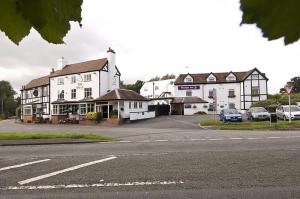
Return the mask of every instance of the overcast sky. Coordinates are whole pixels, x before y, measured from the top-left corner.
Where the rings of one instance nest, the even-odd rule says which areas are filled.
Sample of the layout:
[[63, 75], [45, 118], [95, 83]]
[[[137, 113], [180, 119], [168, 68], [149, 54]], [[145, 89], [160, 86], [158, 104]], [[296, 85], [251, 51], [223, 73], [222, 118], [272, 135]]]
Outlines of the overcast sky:
[[50, 44], [43, 40], [35, 30], [17, 46], [8, 39], [4, 33], [0, 32], [0, 80], [9, 80], [15, 89], [19, 90], [21, 86], [25, 84], [33, 78], [48, 74], [58, 58], [64, 56], [69, 63], [73, 63], [106, 57], [106, 49], [110, 46], [116, 51], [116, 60], [118, 68], [122, 74], [121, 79], [128, 83], [132, 83], [139, 79], [146, 81], [154, 76], [159, 76], [169, 73], [177, 74], [188, 72], [193, 73], [239, 71], [246, 71], [256, 67], [269, 77], [269, 93], [275, 93], [292, 77], [300, 75], [300, 41], [284, 47], [283, 40], [269, 41], [261, 36], [261, 31], [253, 25], [246, 25], [240, 26], [241, 14], [238, 0], [153, 0], [149, 1], [141, 0], [109, 0], [104, 1], [84, 0], [82, 11], [82, 28], [76, 23], [72, 23], [71, 30], [64, 39], [66, 45], [56, 45]]

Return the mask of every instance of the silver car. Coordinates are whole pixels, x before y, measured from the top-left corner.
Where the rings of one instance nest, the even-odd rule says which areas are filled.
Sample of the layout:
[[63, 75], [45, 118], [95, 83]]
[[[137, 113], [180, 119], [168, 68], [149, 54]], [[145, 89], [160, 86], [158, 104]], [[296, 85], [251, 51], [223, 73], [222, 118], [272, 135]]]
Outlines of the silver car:
[[[283, 106], [278, 106], [276, 110], [276, 114], [278, 119], [282, 119], [285, 120], [289, 119], [289, 106], [287, 105]], [[300, 119], [300, 108], [298, 106], [292, 105], [291, 108], [291, 119]]]
[[254, 107], [250, 108], [246, 113], [247, 115], [247, 119], [250, 120], [269, 120], [270, 118], [270, 113], [263, 107]]

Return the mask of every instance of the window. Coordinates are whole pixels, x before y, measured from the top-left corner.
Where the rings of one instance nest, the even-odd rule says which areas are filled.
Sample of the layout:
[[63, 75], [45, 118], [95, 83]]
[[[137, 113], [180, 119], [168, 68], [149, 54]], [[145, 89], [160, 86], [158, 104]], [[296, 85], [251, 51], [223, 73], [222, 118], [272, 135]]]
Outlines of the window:
[[71, 89], [71, 99], [76, 99], [76, 89]]
[[71, 76], [71, 84], [77, 83], [76, 82], [76, 76]]
[[184, 108], [188, 109], [192, 108], [192, 105], [190, 104], [186, 104], [185, 103]]
[[86, 104], [80, 104], [80, 115], [85, 115], [86, 113]]
[[58, 114], [58, 105], [53, 105], [53, 109], [52, 112], [54, 115]]
[[252, 74], [251, 78], [252, 76], [252, 79], [259, 79], [259, 75], [257, 74]]
[[91, 81], [91, 74], [85, 74], [84, 77], [84, 81], [86, 82]]
[[193, 78], [191, 76], [187, 76], [184, 80], [184, 82], [193, 82]]
[[66, 105], [59, 105], [59, 114], [63, 114], [65, 109], [64, 110], [65, 106]]
[[94, 104], [87, 104], [87, 112], [94, 112]]
[[137, 102], [134, 102], [134, 108], [137, 109]]
[[92, 96], [92, 88], [84, 88], [84, 97], [87, 98]]
[[229, 89], [228, 93], [228, 97], [235, 97], [235, 90], [233, 89]]
[[214, 111], [214, 104], [212, 103], [210, 103], [208, 109], [208, 111]]
[[58, 78], [57, 81], [57, 85], [63, 85], [64, 83], [64, 78]]
[[29, 98], [29, 91], [25, 91], [25, 99]]
[[142, 108], [142, 102], [139, 102], [139, 108]]
[[48, 96], [48, 87], [43, 87], [43, 96]]
[[24, 107], [24, 115], [32, 115], [32, 111], [31, 106], [28, 106]]
[[235, 104], [233, 103], [229, 103], [229, 109], [235, 109]]
[[133, 108], [132, 107], [131, 102], [129, 102], [129, 109]]
[[159, 87], [157, 86], [155, 86], [155, 90], [159, 90]]
[[227, 77], [227, 81], [235, 81], [236, 79], [237, 78], [233, 75], [231, 75]]
[[214, 91], [213, 90], [209, 90], [209, 96], [207, 97], [212, 98], [214, 97]]
[[186, 91], [186, 95], [187, 97], [191, 97], [192, 95], [192, 91]]
[[148, 92], [148, 88], [144, 88], [145, 93], [147, 90]]
[[60, 91], [58, 91], [58, 100], [63, 100], [64, 98], [64, 90]]
[[252, 95], [255, 96], [259, 95], [259, 87], [258, 86], [254, 86], [253, 88], [252, 86]]
[[78, 105], [71, 105], [71, 111], [73, 115], [78, 114], [77, 112], [78, 110]]
[[47, 109], [48, 105], [47, 107], [47, 103], [43, 103], [42, 110], [43, 108], [43, 113], [47, 113], [48, 112]]

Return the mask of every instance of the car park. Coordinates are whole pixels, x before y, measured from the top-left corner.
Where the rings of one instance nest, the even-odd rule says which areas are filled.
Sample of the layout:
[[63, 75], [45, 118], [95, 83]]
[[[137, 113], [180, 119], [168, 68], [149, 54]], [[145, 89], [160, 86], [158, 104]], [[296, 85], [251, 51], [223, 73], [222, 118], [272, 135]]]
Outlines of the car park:
[[[282, 119], [285, 120], [289, 119], [289, 106], [287, 105], [283, 105], [285, 106], [278, 106], [276, 110], [276, 114], [278, 119]], [[298, 106], [292, 105], [291, 108], [291, 119], [300, 119], [300, 108]]]
[[234, 121], [241, 122], [242, 120], [242, 115], [235, 109], [225, 109], [221, 110], [219, 117], [220, 115], [220, 121], [224, 121], [225, 122], [230, 121]]
[[250, 120], [269, 120], [270, 118], [270, 113], [263, 107], [252, 107], [246, 112], [247, 116], [247, 119]]

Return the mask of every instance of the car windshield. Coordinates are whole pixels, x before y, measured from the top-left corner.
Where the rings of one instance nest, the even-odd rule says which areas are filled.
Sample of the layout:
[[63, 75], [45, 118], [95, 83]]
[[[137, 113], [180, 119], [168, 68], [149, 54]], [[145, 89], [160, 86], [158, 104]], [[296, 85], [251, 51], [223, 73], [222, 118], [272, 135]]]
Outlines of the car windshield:
[[[300, 108], [295, 106], [292, 106], [291, 108], [291, 112], [293, 112], [300, 111]], [[283, 107], [284, 111], [285, 112], [289, 112], [289, 107]]]
[[261, 107], [256, 107], [252, 109], [252, 112], [259, 113], [263, 112], [267, 112], [267, 110], [265, 108]]
[[238, 114], [238, 111], [235, 109], [226, 109], [225, 111], [224, 109], [224, 114]]

